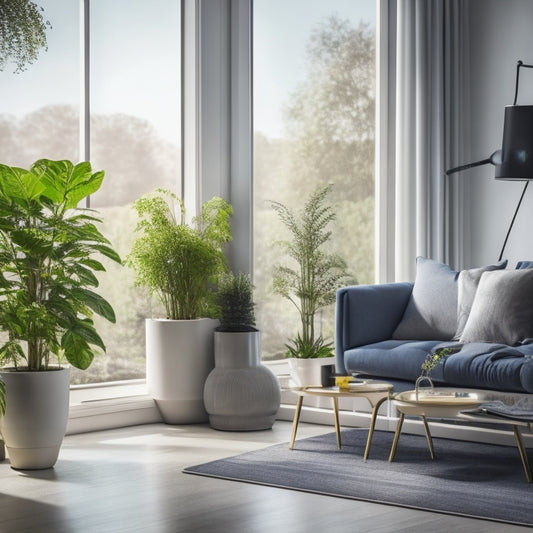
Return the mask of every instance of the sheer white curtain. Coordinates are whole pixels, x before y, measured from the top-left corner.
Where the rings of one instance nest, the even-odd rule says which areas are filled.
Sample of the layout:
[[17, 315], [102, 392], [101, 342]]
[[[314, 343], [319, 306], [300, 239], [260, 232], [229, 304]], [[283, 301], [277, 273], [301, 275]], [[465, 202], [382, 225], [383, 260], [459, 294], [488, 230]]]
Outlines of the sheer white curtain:
[[[378, 281], [410, 280], [414, 278], [415, 257], [420, 255], [454, 263], [458, 268], [461, 261], [461, 236], [464, 224], [462, 219], [463, 183], [452, 179], [448, 182], [445, 173], [451, 162], [465, 160], [464, 132], [465, 112], [468, 106], [467, 62], [468, 58], [465, 3], [460, 0], [383, 0], [382, 5], [382, 32], [380, 58], [380, 105], [388, 108], [379, 114], [378, 123], [379, 140], [378, 193]], [[389, 42], [383, 47], [385, 30]]]

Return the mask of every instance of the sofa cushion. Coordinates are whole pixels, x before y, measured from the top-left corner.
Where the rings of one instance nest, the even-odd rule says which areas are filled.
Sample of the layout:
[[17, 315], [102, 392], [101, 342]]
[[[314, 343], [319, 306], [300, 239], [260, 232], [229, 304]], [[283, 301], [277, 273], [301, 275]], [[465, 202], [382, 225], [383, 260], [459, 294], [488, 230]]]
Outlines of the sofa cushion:
[[457, 287], [456, 282], [458, 274], [447, 265], [428, 258], [418, 257], [416, 261], [416, 273], [414, 287], [403, 316], [393, 335], [393, 339], [404, 340], [451, 340], [455, 335], [457, 328]]
[[477, 287], [482, 274], [487, 271], [506, 269], [507, 259], [487, 266], [456, 272], [447, 265], [434, 260], [418, 256], [416, 263], [416, 275], [413, 290], [404, 313], [391, 338], [399, 340], [459, 340], [468, 318]]
[[533, 382], [531, 373], [526, 372], [529, 366], [533, 369], [533, 365], [526, 360], [524, 351], [531, 351], [533, 345], [516, 347], [517, 348], [495, 343], [478, 343], [472, 342], [462, 346], [461, 350], [446, 358], [443, 367], [443, 378], [447, 383], [462, 387], [488, 389], [521, 392], [533, 392]]
[[460, 339], [469, 316], [474, 299], [482, 274], [487, 271], [506, 269], [507, 263], [507, 259], [496, 264], [460, 271], [458, 278], [458, 296], [457, 319], [457, 329], [454, 339]]
[[533, 269], [520, 269], [518, 270], [496, 271], [484, 272], [481, 277], [468, 320], [460, 337], [460, 343], [481, 342], [500, 343], [510, 345], [516, 345], [533, 336]]
[[[442, 345], [444, 346], [451, 343], [442, 343], [438, 341], [420, 341], [389, 340], [345, 350], [344, 355], [344, 362], [347, 372], [351, 373], [355, 372], [388, 378], [394, 378], [415, 381], [421, 373], [421, 366], [429, 352]], [[434, 375], [438, 380], [438, 374]]]

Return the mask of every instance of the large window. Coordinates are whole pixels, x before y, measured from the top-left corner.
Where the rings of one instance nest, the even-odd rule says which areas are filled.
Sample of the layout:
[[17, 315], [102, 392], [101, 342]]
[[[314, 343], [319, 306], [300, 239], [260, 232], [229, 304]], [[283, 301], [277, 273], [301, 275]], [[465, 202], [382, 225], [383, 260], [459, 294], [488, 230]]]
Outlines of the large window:
[[[44, 16], [52, 24], [47, 33], [48, 47], [25, 72], [16, 74], [9, 70], [0, 73], [1, 92], [0, 107], [0, 162], [26, 167], [39, 158], [80, 160], [79, 145], [87, 145], [93, 170], [104, 170], [106, 174], [102, 188], [91, 199], [91, 205], [104, 219], [103, 231], [123, 258], [128, 255], [137, 219], [130, 203], [144, 193], [158, 187], [165, 187], [179, 193], [180, 178], [180, 1], [171, 0], [91, 0], [89, 17], [90, 69], [90, 139], [80, 139], [79, 117], [88, 111], [79, 103], [84, 100], [81, 83], [80, 44], [83, 33], [80, 23], [80, 2], [73, 0], [40, 0]], [[117, 317], [117, 325], [98, 320], [98, 326], [107, 347], [107, 355], [99, 354], [87, 371], [72, 370], [72, 384], [143, 378], [145, 374], [144, 319], [152, 314], [151, 303], [147, 293], [134, 288], [134, 274], [130, 269], [108, 262], [108, 271], [100, 276], [100, 292], [113, 304]]]
[[[333, 183], [333, 189], [329, 199], [335, 206], [337, 216], [331, 227], [330, 251], [341, 253], [358, 283], [374, 282], [374, 117], [375, 95], [375, 0], [254, 0], [254, 282], [256, 286], [257, 316], [262, 332], [263, 359], [284, 357], [287, 339], [295, 337], [299, 326], [299, 316], [290, 302], [271, 293], [272, 266], [284, 260], [273, 242], [288, 237], [269, 205], [269, 200], [278, 201], [297, 211], [309, 194], [322, 184]], [[318, 316], [316, 326], [325, 338], [332, 340], [334, 331], [334, 306], [330, 306]]]

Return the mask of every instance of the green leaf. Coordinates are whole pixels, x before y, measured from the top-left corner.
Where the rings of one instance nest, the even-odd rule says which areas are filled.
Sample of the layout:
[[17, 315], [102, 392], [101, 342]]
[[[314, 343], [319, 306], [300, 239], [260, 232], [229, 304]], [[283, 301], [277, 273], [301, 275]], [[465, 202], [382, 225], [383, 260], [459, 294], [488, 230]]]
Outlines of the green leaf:
[[92, 362], [94, 355], [87, 342], [83, 337], [67, 330], [63, 336], [61, 342], [61, 346], [64, 350], [66, 358], [70, 364], [79, 369], [84, 370], [88, 368]]
[[0, 165], [0, 193], [7, 199], [16, 201], [21, 200], [27, 202], [33, 199], [38, 198], [45, 188], [39, 176], [18, 167], [11, 167], [4, 165]]
[[81, 303], [85, 305], [104, 318], [113, 323], [115, 323], [116, 319], [114, 311], [112, 307], [103, 297], [88, 289], [82, 288], [73, 288], [70, 292], [73, 297], [75, 298]]
[[100, 347], [103, 351], [107, 350], [101, 338], [96, 331], [91, 320], [78, 320], [69, 328], [68, 333], [71, 335], [78, 337], [82, 339], [88, 343]]
[[96, 251], [100, 252], [101, 254], [118, 263], [122, 263], [122, 260], [116, 251], [111, 248], [111, 247], [103, 245], [93, 245], [91, 248]]

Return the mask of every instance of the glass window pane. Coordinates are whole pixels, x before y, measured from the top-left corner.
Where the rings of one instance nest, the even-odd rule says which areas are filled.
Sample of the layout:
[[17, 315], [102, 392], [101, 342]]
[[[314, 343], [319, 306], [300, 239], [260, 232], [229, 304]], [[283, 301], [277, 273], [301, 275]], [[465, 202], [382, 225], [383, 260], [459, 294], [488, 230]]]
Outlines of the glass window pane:
[[[165, 187], [179, 193], [180, 173], [180, 3], [173, 0], [91, 0], [91, 7], [91, 162], [94, 170], [105, 170], [105, 178], [101, 189], [91, 197], [91, 208], [97, 209], [104, 219], [103, 231], [123, 258], [130, 251], [137, 219], [130, 202], [156, 187]], [[100, 292], [107, 297], [117, 313], [117, 324], [113, 325], [101, 320], [99, 324], [107, 351], [107, 357], [97, 357], [88, 371], [72, 373], [76, 382], [99, 382], [145, 377], [144, 319], [152, 315], [149, 298], [146, 293], [134, 287], [134, 273], [130, 269], [107, 262], [107, 272], [100, 276]]]
[[[340, 254], [348, 263], [349, 270], [359, 283], [374, 282], [374, 125], [375, 103], [375, 0], [254, 0], [254, 282], [256, 286], [257, 316], [262, 333], [263, 357], [267, 359], [284, 357], [286, 341], [295, 337], [300, 328], [300, 317], [294, 305], [272, 292], [272, 272], [275, 264], [293, 265], [281, 256], [281, 250], [273, 245], [274, 240], [290, 238], [269, 205], [270, 200], [279, 201], [294, 210], [299, 210], [310, 193], [321, 185], [334, 184], [329, 199], [335, 206], [336, 219], [329, 227], [333, 233], [325, 250]], [[315, 322], [316, 332], [332, 342], [334, 334], [334, 306], [330, 305], [319, 312]]]
[[34, 161], [42, 158], [78, 160], [79, 132], [78, 120], [79, 114], [79, 3], [71, 0], [43, 0], [37, 3], [43, 8], [43, 18], [49, 21], [51, 26], [47, 30], [47, 39], [48, 49], [41, 51], [36, 61], [20, 73], [14, 73], [15, 64], [7, 64], [5, 70], [0, 73], [0, 163], [28, 168]]

